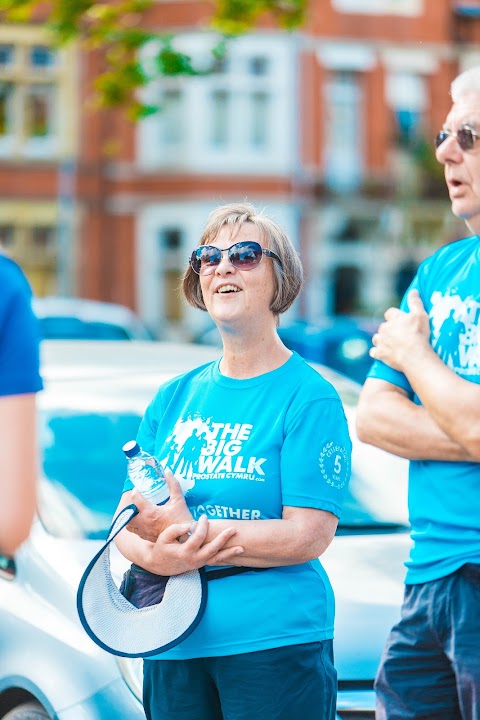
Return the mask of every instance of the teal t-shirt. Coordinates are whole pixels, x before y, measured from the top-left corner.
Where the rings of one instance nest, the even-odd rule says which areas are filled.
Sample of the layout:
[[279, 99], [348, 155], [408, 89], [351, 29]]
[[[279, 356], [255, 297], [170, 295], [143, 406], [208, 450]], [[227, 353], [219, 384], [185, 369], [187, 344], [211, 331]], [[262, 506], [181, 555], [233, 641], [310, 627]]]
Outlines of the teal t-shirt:
[[[468, 562], [480, 563], [480, 527], [478, 505], [480, 494], [480, 464], [467, 462], [421, 461], [411, 460], [410, 465], [408, 502], [413, 545], [407, 565], [406, 583], [422, 583], [446, 576]], [[417, 289], [430, 318], [430, 343], [439, 356], [455, 373], [472, 383], [480, 383], [480, 237], [474, 236], [446, 245], [422, 264], [400, 307], [408, 312], [406, 297], [411, 289]], [[417, 404], [421, 404], [404, 375], [377, 361], [368, 376], [385, 380], [406, 390]]]
[[[271, 372], [249, 379], [232, 379], [220, 374], [219, 360], [176, 378], [162, 386], [145, 413], [137, 437], [139, 444], [172, 470], [181, 484], [188, 505], [194, 517], [206, 514], [209, 519], [281, 519], [283, 505], [322, 509], [339, 516], [350, 475], [351, 444], [342, 404], [334, 388], [299, 356], [294, 354], [283, 366]], [[207, 608], [199, 626], [181, 644], [158, 657], [176, 659], [237, 654], [293, 644], [324, 640], [333, 637], [334, 601], [331, 586], [319, 560], [301, 564], [236, 575], [209, 582]], [[133, 487], [127, 480], [125, 490]]]

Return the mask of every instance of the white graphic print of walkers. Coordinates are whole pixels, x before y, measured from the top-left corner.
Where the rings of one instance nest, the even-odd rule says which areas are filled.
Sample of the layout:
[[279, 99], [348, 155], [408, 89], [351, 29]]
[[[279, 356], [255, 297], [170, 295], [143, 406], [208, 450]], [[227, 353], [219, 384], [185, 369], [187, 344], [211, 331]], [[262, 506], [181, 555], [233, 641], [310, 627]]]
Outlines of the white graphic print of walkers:
[[452, 292], [444, 295], [440, 292], [433, 292], [431, 299], [430, 321], [433, 347], [442, 360], [459, 374], [464, 376], [478, 375], [480, 367], [480, 303], [471, 296], [463, 300], [459, 295]]
[[168, 450], [166, 455], [159, 459], [180, 479], [183, 491], [187, 492], [200, 480], [243, 480], [264, 482], [265, 477], [264, 464], [267, 458], [247, 456], [244, 451], [244, 445], [249, 440], [253, 425], [244, 423], [231, 424], [214, 422], [210, 419], [204, 419], [200, 417], [194, 417], [186, 420], [180, 419], [176, 424], [172, 433], [167, 439], [165, 445]]

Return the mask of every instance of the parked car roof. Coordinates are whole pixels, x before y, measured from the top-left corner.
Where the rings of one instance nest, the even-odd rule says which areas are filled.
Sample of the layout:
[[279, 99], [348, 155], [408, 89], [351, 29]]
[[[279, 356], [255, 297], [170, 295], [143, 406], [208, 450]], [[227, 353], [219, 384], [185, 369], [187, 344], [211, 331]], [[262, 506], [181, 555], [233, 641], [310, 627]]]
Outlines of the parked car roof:
[[50, 296], [33, 299], [33, 309], [39, 320], [42, 337], [48, 339], [119, 340], [152, 340], [152, 335], [134, 312], [128, 307], [118, 304], [96, 301], [90, 299]]

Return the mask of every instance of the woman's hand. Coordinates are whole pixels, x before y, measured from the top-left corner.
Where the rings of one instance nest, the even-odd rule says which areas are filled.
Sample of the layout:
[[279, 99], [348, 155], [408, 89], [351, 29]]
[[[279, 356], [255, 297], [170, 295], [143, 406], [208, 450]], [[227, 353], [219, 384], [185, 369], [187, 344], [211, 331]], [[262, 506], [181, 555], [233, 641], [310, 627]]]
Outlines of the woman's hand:
[[167, 576], [176, 575], [196, 569], [208, 564], [214, 557], [216, 564], [228, 564], [232, 557], [243, 554], [243, 547], [235, 545], [225, 549], [227, 543], [238, 531], [232, 527], [226, 528], [213, 539], [207, 543], [208, 528], [209, 524], [206, 516], [202, 515], [196, 524], [194, 531], [184, 543], [179, 541], [189, 530], [191, 523], [177, 524], [171, 525], [160, 533], [155, 543], [149, 547], [147, 562], [147, 569], [154, 573]]
[[165, 504], [158, 506], [144, 498], [138, 490], [133, 489], [130, 494], [129, 501], [137, 506], [139, 512], [126, 527], [129, 531], [136, 534], [145, 540], [155, 543], [160, 534], [169, 526], [188, 523], [189, 525], [193, 522], [193, 518], [188, 508], [180, 485], [170, 470], [165, 468], [165, 477], [170, 493], [170, 498]]

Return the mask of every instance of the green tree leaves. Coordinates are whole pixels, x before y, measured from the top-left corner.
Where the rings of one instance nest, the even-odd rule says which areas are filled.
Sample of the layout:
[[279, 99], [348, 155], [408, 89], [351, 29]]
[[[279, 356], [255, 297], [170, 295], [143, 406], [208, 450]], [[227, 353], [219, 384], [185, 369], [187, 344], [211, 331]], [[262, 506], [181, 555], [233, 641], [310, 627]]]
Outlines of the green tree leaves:
[[[216, 0], [209, 26], [221, 36], [211, 49], [211, 68], [196, 68], [191, 58], [174, 47], [174, 37], [158, 28], [148, 27], [149, 12], [155, 4], [155, 0], [106, 0], [99, 2], [92, 0], [52, 0], [47, 4], [38, 0], [0, 0], [0, 13], [5, 21], [13, 23], [46, 22], [54, 44], [59, 46], [78, 40], [85, 48], [101, 50], [104, 67], [96, 79], [97, 103], [105, 107], [123, 107], [133, 121], [155, 112], [158, 108], [142, 103], [138, 91], [156, 76], [188, 76], [204, 74], [214, 69], [227, 53], [229, 38], [251, 30], [265, 14], [281, 27], [292, 30], [304, 21], [307, 0]], [[140, 51], [151, 42], [157, 50], [151, 70], [147, 73], [139, 58]]]

